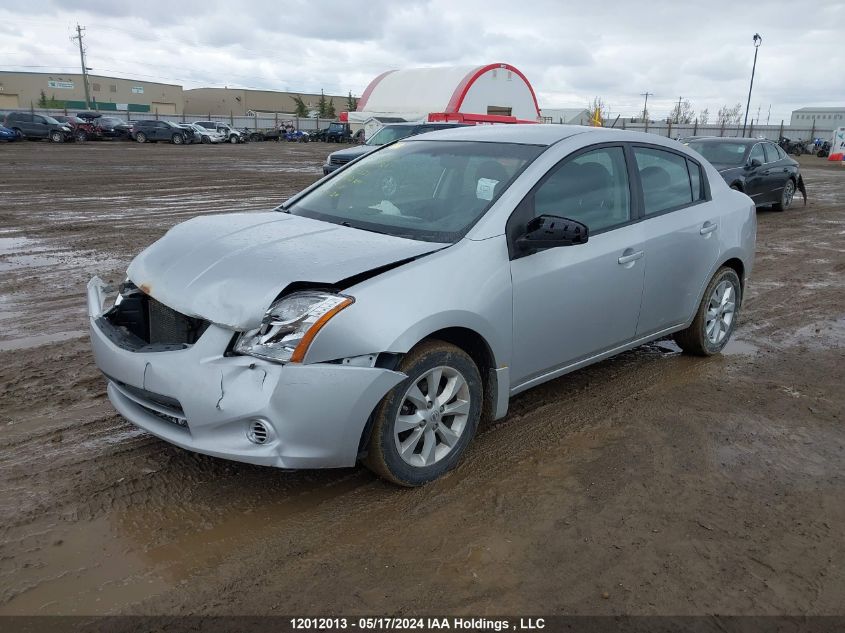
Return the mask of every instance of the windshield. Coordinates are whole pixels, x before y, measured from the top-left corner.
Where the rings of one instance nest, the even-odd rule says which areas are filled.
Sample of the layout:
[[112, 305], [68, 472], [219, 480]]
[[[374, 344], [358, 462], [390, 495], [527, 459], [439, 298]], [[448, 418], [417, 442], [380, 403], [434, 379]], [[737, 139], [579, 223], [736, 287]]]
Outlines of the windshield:
[[109, 117], [103, 117], [99, 119], [100, 124], [116, 125], [122, 123], [122, 121], [118, 119]]
[[722, 142], [715, 142], [699, 141], [693, 140], [687, 144], [692, 149], [696, 151], [710, 162], [715, 164], [732, 165], [739, 166], [744, 164], [744, 158], [747, 147], [746, 143], [726, 141]]
[[366, 141], [365, 145], [376, 146], [381, 146], [406, 137], [411, 134], [415, 127], [413, 124], [408, 126], [387, 126], [382, 128], [375, 134], [371, 138]]
[[356, 228], [419, 240], [437, 242], [456, 242], [479, 219], [519, 173], [543, 151], [544, 147], [516, 144], [448, 141], [401, 141], [365, 156], [349, 166], [286, 209], [290, 213]]
[[57, 125], [61, 123], [54, 118], [49, 116], [44, 115], [44, 120], [49, 124], [55, 124]]

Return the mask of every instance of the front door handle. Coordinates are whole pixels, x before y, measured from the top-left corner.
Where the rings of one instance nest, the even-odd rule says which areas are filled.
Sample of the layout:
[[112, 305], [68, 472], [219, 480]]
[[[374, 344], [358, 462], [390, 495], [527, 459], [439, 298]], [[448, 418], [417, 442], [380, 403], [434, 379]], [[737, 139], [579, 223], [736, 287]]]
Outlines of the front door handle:
[[618, 264], [625, 265], [635, 261], [643, 257], [645, 251], [638, 251], [618, 257]]
[[705, 236], [717, 230], [718, 225], [710, 222], [706, 222], [700, 229], [700, 235]]

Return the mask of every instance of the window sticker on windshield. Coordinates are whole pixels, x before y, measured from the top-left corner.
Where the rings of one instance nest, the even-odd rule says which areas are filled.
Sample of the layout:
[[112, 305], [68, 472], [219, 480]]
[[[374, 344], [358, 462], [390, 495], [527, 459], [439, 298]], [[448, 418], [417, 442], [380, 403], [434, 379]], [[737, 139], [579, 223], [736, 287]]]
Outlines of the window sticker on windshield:
[[495, 186], [500, 182], [497, 180], [486, 178], [479, 178], [477, 183], [476, 196], [478, 199], [490, 201], [493, 198]]

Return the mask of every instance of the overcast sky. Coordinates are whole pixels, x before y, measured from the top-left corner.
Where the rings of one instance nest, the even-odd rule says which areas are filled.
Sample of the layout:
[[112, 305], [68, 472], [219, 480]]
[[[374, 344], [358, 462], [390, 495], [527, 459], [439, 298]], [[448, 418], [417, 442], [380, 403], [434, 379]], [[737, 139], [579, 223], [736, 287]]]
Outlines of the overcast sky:
[[759, 106], [764, 124], [771, 104], [771, 123], [788, 118], [792, 109], [808, 105], [845, 105], [845, 4], [844, 0], [668, 1], [583, 0], [576, 2], [544, 0], [411, 0], [277, 1], [149, 0], [80, 0], [74, 3], [45, 0], [2, 0], [0, 7], [0, 70], [79, 72], [79, 53], [69, 38], [77, 21], [86, 27], [88, 62], [94, 73], [177, 83], [186, 87], [231, 86], [298, 91], [360, 95], [372, 77], [389, 68], [506, 62], [521, 68], [535, 88], [541, 107], [582, 107], [595, 96], [603, 97], [613, 114], [632, 115], [642, 110], [642, 92], [655, 93], [648, 100], [652, 117], [665, 116], [679, 96], [690, 100], [695, 109], [710, 108], [711, 121], [721, 104], [745, 103], [753, 56], [752, 35], [762, 34], [750, 116], [755, 118]]

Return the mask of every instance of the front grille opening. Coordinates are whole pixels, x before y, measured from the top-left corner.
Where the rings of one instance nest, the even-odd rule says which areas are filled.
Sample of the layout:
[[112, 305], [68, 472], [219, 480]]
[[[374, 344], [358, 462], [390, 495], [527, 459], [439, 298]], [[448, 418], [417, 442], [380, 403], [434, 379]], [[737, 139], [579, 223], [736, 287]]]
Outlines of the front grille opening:
[[113, 327], [104, 329], [111, 339], [123, 347], [139, 351], [170, 351], [176, 349], [183, 349], [195, 344], [211, 323], [205, 320], [181, 314], [142, 292], [133, 285], [127, 283], [121, 289], [121, 302], [100, 318]]

